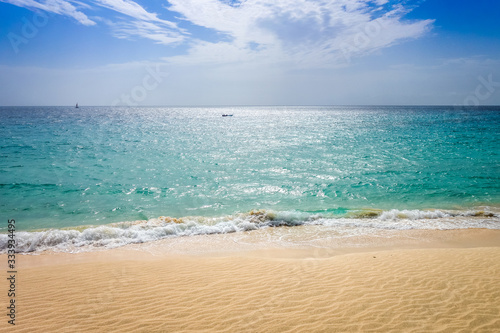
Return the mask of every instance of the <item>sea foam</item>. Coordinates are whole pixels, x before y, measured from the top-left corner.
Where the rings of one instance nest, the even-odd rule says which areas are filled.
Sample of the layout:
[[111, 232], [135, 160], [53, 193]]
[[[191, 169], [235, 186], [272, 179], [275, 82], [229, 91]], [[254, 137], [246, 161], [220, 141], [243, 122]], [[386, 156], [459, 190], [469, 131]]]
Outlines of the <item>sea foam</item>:
[[[75, 252], [90, 251], [102, 248], [115, 248], [128, 244], [149, 242], [172, 237], [177, 237], [242, 232], [272, 227], [308, 225], [319, 225], [334, 229], [344, 236], [374, 233], [378, 230], [401, 230], [418, 229], [443, 230], [475, 228], [500, 229], [500, 218], [499, 214], [481, 210], [456, 211], [434, 210], [398, 210], [394, 209], [389, 211], [373, 210], [361, 210], [347, 214], [341, 217], [330, 214], [300, 212], [296, 211], [285, 211], [277, 212], [266, 210], [261, 210], [218, 217], [207, 217], [193, 216], [180, 218], [160, 217], [146, 221], [135, 221], [115, 223], [106, 225], [36, 231], [31, 232], [23, 231], [16, 232], [16, 251], [21, 253], [38, 252], [49, 250], [59, 252]], [[0, 253], [6, 253], [8, 246], [8, 238], [7, 234], [0, 234]]]

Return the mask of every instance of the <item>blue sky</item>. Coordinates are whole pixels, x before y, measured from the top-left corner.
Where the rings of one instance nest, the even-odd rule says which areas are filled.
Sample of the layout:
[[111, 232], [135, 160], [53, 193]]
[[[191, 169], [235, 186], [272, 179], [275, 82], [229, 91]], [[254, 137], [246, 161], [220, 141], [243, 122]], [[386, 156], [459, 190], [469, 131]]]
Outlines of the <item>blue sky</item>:
[[0, 105], [71, 105], [78, 102], [82, 105], [277, 105], [401, 104], [500, 105], [500, 26], [497, 22], [500, 12], [500, 1], [483, 0], [473, 1], [448, 0], [406, 1], [376, 0], [176, 0], [166, 1], [98, 0], [88, 1], [58, 0], [0, 0]]

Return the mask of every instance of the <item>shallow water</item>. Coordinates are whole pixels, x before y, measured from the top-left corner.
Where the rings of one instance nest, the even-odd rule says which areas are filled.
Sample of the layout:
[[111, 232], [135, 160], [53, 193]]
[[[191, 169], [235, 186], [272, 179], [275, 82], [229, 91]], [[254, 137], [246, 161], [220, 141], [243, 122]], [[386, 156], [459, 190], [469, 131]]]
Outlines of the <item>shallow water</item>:
[[[137, 242], [175, 235], [251, 230], [255, 224], [251, 211], [264, 210], [265, 217], [261, 227], [278, 223], [283, 225], [317, 223], [342, 225], [343, 221], [370, 221], [382, 227], [402, 229], [415, 227], [412, 221], [426, 220], [430, 209], [464, 220], [466, 216], [477, 215], [491, 228], [498, 228], [496, 208], [500, 205], [500, 145], [497, 138], [500, 131], [500, 108], [492, 107], [464, 110], [447, 107], [223, 107], [203, 108], [129, 107], [0, 107], [0, 209], [3, 219], [16, 219], [17, 232], [31, 231], [27, 237], [34, 240], [35, 230], [50, 228], [67, 242], [73, 238], [60, 229], [68, 227], [87, 243], [110, 239], [100, 245]], [[152, 228], [143, 221], [137, 233], [126, 223], [117, 228], [108, 226], [85, 229], [88, 235], [79, 226], [98, 225], [136, 220], [166, 223], [167, 229]], [[165, 222], [160, 216], [184, 218], [184, 223]], [[455, 223], [457, 228], [470, 227], [470, 222]], [[55, 240], [47, 243], [48, 247], [63, 243]], [[427, 228], [445, 228], [428, 222]], [[399, 215], [394, 220], [383, 217], [391, 214]], [[397, 225], [387, 226], [389, 221], [398, 221]], [[231, 113], [234, 117], [220, 117]], [[126, 230], [128, 237], [118, 230]]]

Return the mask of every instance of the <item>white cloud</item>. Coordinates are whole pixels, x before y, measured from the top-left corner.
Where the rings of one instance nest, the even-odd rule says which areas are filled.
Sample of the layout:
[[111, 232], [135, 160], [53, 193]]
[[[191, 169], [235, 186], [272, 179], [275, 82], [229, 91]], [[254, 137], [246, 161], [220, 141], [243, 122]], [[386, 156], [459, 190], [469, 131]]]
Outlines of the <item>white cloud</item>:
[[124, 19], [118, 18], [113, 21], [105, 20], [112, 29], [115, 36], [121, 38], [139, 37], [149, 39], [161, 44], [169, 44], [183, 41], [185, 32], [174, 23], [169, 21], [160, 19], [156, 13], [151, 13], [147, 11], [141, 6], [135, 2], [128, 0], [95, 0], [95, 3], [100, 6], [129, 17]]
[[213, 42], [195, 41], [188, 55], [169, 58], [169, 62], [186, 63], [253, 61], [259, 59], [266, 63], [290, 63], [300, 67], [327, 67], [345, 65], [354, 57], [358, 57], [395, 44], [403, 40], [422, 36], [432, 25], [433, 20], [423, 20], [411, 22], [403, 20], [404, 16], [409, 10], [399, 4], [388, 9], [383, 6], [388, 1], [372, 0], [251, 0], [238, 2], [236, 6], [217, 0], [170, 0], [169, 10], [180, 13], [183, 19], [197, 25], [215, 30], [228, 36], [230, 40]]
[[[160, 19], [156, 13], [150, 13], [137, 3], [130, 0], [95, 0], [89, 3], [84, 3], [79, 1], [65, 0], [0, 0], [0, 1], [23, 7], [30, 9], [37, 9], [65, 16], [72, 17], [80, 23], [86, 25], [94, 25], [98, 22], [104, 22], [111, 27], [114, 35], [119, 38], [123, 38], [138, 37], [150, 39], [158, 43], [165, 44], [175, 43], [184, 40], [183, 35], [187, 33], [178, 27], [174, 22]], [[94, 16], [91, 21], [83, 11], [95, 11], [98, 7], [105, 8], [111, 11], [114, 15], [107, 17]]]
[[72, 17], [80, 23], [89, 26], [97, 24], [88, 18], [84, 13], [80, 11], [74, 6], [70, 2], [62, 0], [42, 0], [38, 1], [32, 0], [0, 0], [3, 2], [12, 4], [16, 6], [23, 7], [31, 9], [38, 9], [46, 11], [52, 13]]
[[159, 19], [155, 13], [151, 13], [147, 11], [141, 6], [135, 2], [128, 0], [94, 0], [98, 5], [112, 10], [138, 20], [143, 21], [156, 22], [161, 23], [166, 26], [172, 28], [177, 28], [175, 23], [164, 20]]
[[[145, 38], [161, 44], [167, 44], [186, 42], [189, 48], [186, 55], [168, 58], [169, 62], [179, 64], [249, 63], [291, 65], [302, 68], [315, 67], [333, 67], [344, 66], [353, 59], [412, 38], [419, 38], [432, 27], [432, 20], [407, 21], [403, 17], [411, 10], [404, 1], [394, 4], [384, 0], [242, 0], [238, 1], [220, 0], [167, 0], [167, 12], [160, 14], [177, 15], [178, 23], [160, 18], [158, 14], [149, 12], [137, 2], [130, 0], [92, 0], [86, 3], [70, 0], [0, 0], [25, 8], [36, 8], [71, 17], [86, 25], [93, 25], [100, 21], [107, 24], [116, 38]], [[196, 29], [189, 31], [180, 28], [184, 21], [214, 31], [225, 37], [218, 40], [204, 40], [196, 35]], [[100, 16], [91, 16], [92, 20], [86, 16], [91, 12]], [[101, 8], [111, 12], [97, 11]]]
[[181, 42], [186, 38], [181, 33], [164, 28], [162, 25], [140, 20], [136, 20], [128, 21], [124, 20], [120, 22], [109, 23], [113, 30], [114, 34], [117, 38], [122, 38], [126, 39], [135, 36], [152, 40], [164, 45]]

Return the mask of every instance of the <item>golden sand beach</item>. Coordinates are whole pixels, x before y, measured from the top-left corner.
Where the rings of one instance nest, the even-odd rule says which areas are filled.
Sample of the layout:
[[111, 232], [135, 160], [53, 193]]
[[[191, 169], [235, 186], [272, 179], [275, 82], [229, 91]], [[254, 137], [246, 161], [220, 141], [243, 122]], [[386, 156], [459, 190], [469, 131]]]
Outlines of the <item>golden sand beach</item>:
[[[16, 283], [16, 327], [7, 323], [8, 317], [3, 315], [0, 331], [33, 332], [500, 332], [500, 231], [476, 229], [449, 231], [410, 231], [363, 240], [367, 246], [360, 246], [360, 239], [343, 242], [328, 240], [316, 245], [281, 245], [271, 242], [255, 241], [255, 236], [268, 231], [180, 238], [107, 250], [73, 254], [63, 253], [43, 253], [39, 255], [17, 255], [18, 269]], [[0, 285], [5, 306], [8, 286], [5, 277]], [[6, 255], [1, 255], [2, 271], [6, 272]]]

